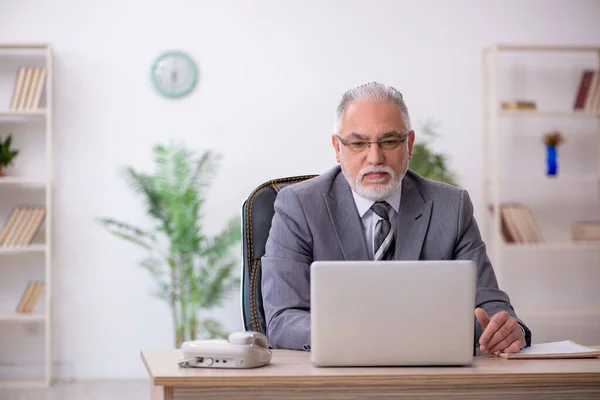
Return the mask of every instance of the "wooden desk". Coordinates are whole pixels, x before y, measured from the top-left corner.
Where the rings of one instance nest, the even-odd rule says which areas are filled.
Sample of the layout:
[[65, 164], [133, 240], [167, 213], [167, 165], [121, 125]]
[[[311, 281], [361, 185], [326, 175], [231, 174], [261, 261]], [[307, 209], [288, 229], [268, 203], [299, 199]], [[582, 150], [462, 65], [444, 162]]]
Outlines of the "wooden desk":
[[531, 400], [535, 398], [553, 399], [600, 398], [600, 359], [560, 360], [507, 360], [491, 356], [478, 356], [471, 367], [319, 368], [312, 366], [309, 353], [281, 350], [275, 350], [271, 364], [258, 369], [240, 370], [180, 368], [176, 363], [182, 353], [178, 350], [143, 350], [141, 356], [151, 379], [151, 400], [233, 399], [371, 399], [412, 398], [422, 396], [447, 399], [480, 398], [490, 399], [521, 398]]

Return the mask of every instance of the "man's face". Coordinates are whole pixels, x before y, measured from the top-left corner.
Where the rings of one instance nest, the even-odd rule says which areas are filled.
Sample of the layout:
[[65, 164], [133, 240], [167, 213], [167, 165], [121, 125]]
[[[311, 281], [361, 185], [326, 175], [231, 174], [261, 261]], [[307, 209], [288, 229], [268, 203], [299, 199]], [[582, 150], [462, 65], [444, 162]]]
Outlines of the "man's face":
[[[389, 196], [404, 176], [408, 168], [408, 163], [412, 155], [412, 149], [414, 141], [414, 132], [407, 132], [400, 112], [394, 103], [372, 101], [366, 102], [355, 102], [349, 104], [341, 124], [341, 130], [339, 135], [346, 145], [342, 144], [336, 136], [332, 136], [332, 143], [336, 152], [336, 161], [341, 164], [342, 170], [351, 187], [361, 196], [374, 200], [380, 200]], [[364, 141], [380, 141], [381, 145], [373, 143], [367, 145]], [[402, 143], [397, 141], [405, 139]]]

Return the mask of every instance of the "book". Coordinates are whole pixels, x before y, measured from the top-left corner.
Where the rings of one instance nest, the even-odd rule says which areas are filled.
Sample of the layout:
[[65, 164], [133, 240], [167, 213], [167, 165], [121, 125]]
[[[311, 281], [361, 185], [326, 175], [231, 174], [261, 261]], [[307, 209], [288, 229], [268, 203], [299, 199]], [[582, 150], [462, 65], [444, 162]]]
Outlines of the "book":
[[497, 356], [507, 359], [545, 359], [568, 358], [591, 358], [600, 357], [600, 348], [594, 348], [582, 345], [570, 340], [565, 341], [551, 342], [547, 343], [533, 344], [517, 353], [497, 353]]
[[37, 305], [40, 298], [45, 287], [45, 282], [41, 281], [32, 281], [28, 283], [28, 284], [23, 294], [17, 307], [17, 313], [31, 313], [35, 311]]
[[583, 70], [582, 74], [579, 87], [576, 96], [573, 108], [576, 110], [585, 110], [586, 106], [588, 104], [588, 96], [592, 87], [593, 78], [596, 71], [592, 70]]
[[514, 100], [512, 101], [506, 101], [502, 103], [502, 109], [505, 110], [536, 110], [536, 104], [534, 101], [524, 100]]

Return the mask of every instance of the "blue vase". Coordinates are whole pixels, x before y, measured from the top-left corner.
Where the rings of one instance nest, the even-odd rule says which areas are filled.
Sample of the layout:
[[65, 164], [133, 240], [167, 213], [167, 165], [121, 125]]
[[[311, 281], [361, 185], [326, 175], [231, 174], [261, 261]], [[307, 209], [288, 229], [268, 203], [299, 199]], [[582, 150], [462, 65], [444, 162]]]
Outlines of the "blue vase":
[[550, 176], [556, 176], [558, 171], [557, 158], [557, 151], [556, 147], [551, 145], [547, 145], [546, 147], [547, 159], [546, 157], [547, 165], [547, 175]]

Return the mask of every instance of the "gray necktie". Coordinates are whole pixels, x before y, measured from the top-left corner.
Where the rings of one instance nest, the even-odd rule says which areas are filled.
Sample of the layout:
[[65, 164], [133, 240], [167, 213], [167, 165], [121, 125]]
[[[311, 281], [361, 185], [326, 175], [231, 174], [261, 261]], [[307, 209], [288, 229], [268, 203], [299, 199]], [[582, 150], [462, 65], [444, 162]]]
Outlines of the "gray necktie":
[[371, 209], [383, 220], [378, 221], [375, 229], [374, 252], [374, 260], [394, 260], [395, 241], [389, 218], [388, 210], [389, 204], [386, 202], [377, 202], [372, 205]]

